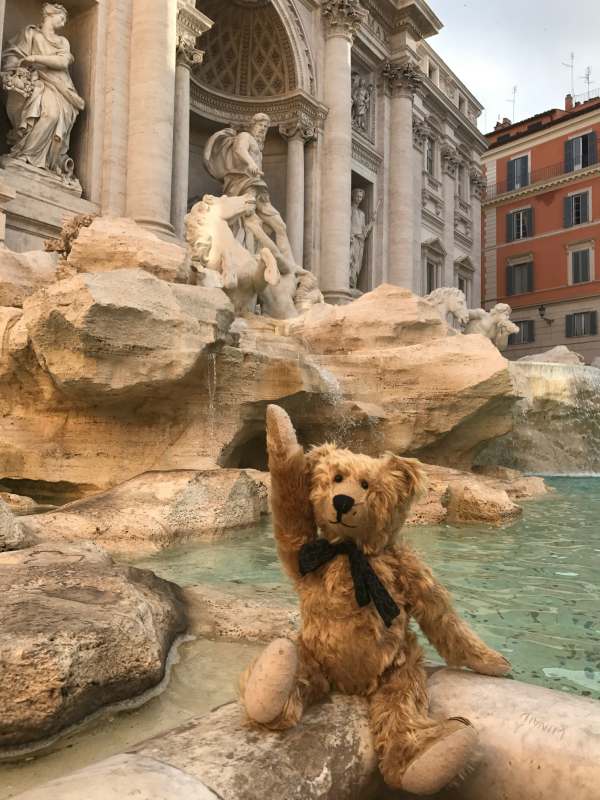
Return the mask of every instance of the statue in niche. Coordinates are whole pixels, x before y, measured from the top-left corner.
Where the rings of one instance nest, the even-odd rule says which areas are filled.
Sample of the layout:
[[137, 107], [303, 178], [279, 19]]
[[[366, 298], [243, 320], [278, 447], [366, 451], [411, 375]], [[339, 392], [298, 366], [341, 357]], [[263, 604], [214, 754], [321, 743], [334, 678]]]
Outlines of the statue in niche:
[[66, 25], [68, 15], [63, 5], [45, 2], [42, 11], [41, 26], [29, 25], [10, 41], [2, 55], [2, 84], [8, 94], [7, 113], [12, 126], [8, 141], [11, 146], [10, 154], [3, 159], [4, 164], [19, 163], [49, 171], [67, 185], [80, 188], [74, 173], [74, 164], [68, 153], [72, 128], [80, 111], [84, 110], [85, 102], [77, 93], [69, 72], [73, 60], [68, 39], [56, 33]]
[[357, 289], [358, 283], [363, 265], [365, 244], [375, 224], [380, 205], [368, 223], [365, 214], [360, 207], [365, 198], [365, 194], [364, 190], [357, 188], [352, 191], [351, 228], [350, 255], [350, 289]]
[[371, 105], [371, 99], [374, 88], [373, 84], [368, 84], [366, 79], [355, 72], [352, 76], [352, 125], [365, 133], [368, 129], [369, 125], [369, 113]]
[[519, 329], [510, 319], [512, 309], [508, 304], [498, 303], [489, 312], [483, 309], [469, 309], [469, 321], [464, 329], [464, 334], [480, 334], [491, 340], [501, 352], [508, 346], [508, 339], [511, 334], [518, 333]]

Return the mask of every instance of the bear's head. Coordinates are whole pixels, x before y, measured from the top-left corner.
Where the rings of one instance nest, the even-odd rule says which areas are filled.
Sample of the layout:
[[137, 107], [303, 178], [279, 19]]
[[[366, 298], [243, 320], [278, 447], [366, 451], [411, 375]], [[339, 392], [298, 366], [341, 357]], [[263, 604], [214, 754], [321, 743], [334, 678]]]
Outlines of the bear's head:
[[374, 555], [390, 544], [405, 521], [412, 502], [425, 490], [426, 484], [424, 473], [418, 461], [389, 454], [376, 458], [358, 454], [328, 444], [311, 450], [307, 457], [311, 476], [311, 490], [310, 497], [316, 521], [322, 536], [332, 542], [348, 539], [354, 540], [365, 554]]

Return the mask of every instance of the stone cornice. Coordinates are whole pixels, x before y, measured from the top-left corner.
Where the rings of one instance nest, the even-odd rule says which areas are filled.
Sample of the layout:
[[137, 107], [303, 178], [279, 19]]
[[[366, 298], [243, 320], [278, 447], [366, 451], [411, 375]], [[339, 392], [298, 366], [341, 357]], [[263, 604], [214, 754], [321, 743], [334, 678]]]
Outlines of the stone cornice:
[[211, 28], [213, 24], [211, 20], [184, 0], [180, 0], [177, 13], [177, 64], [191, 69], [202, 63], [204, 52], [196, 48], [197, 39]]
[[402, 64], [396, 64], [386, 63], [383, 67], [381, 74], [385, 85], [392, 96], [398, 96], [413, 97], [421, 85], [424, 76], [421, 70], [410, 62]]
[[496, 206], [522, 198], [526, 198], [575, 181], [579, 182], [589, 177], [600, 175], [600, 162], [589, 167], [573, 172], [564, 173], [553, 178], [524, 187], [520, 189], [498, 195], [491, 200], [487, 200], [483, 196], [482, 207], [489, 208]]
[[358, 138], [353, 137], [352, 148], [352, 155], [353, 159], [374, 174], [378, 173], [383, 162], [383, 156], [378, 153], [375, 149], [367, 145]]
[[273, 125], [297, 124], [306, 128], [322, 129], [328, 113], [327, 107], [320, 103], [302, 89], [280, 97], [266, 98], [240, 98], [222, 94], [202, 85], [193, 75], [191, 85], [191, 110], [209, 119], [223, 124], [242, 127], [247, 125], [256, 112], [269, 114]]
[[361, 25], [367, 21], [368, 16], [368, 12], [364, 9], [359, 0], [323, 0], [321, 9], [321, 13], [326, 25], [326, 34], [328, 37], [333, 36], [343, 36], [352, 41]]
[[483, 154], [487, 148], [487, 142], [474, 123], [466, 117], [452, 101], [427, 76], [423, 75], [423, 80], [420, 91], [420, 95], [425, 105], [429, 107], [437, 115], [451, 119], [454, 126], [460, 129], [461, 134], [469, 141], [469, 145]]

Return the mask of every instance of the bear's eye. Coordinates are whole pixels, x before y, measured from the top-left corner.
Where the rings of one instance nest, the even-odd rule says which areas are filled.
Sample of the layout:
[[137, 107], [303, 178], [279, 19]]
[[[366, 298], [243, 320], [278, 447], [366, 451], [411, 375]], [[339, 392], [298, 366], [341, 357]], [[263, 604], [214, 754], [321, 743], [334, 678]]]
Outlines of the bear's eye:
[[363, 479], [361, 482], [361, 486], [365, 491], [368, 490], [369, 486], [369, 484], [367, 480]]
[[335, 478], [334, 476], [334, 480], [336, 483], [340, 483], [343, 482], [343, 476], [340, 474], [336, 474]]

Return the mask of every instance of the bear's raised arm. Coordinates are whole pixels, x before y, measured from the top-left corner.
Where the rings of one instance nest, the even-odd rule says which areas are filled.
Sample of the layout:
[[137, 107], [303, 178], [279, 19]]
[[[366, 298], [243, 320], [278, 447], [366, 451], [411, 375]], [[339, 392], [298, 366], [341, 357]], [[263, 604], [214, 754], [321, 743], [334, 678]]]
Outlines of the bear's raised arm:
[[279, 406], [269, 405], [267, 409], [267, 445], [271, 478], [271, 502], [275, 535], [280, 559], [289, 576], [296, 579], [300, 576], [298, 562], [299, 551], [302, 545], [316, 536], [316, 525], [310, 500], [310, 475], [304, 452], [297, 440], [296, 434], [288, 414]]
[[494, 676], [506, 675], [510, 670], [510, 663], [499, 653], [488, 647], [457, 614], [453, 607], [449, 593], [435, 578], [429, 568], [412, 549], [405, 545], [398, 549], [399, 563], [399, 578], [406, 597], [409, 603], [409, 613], [417, 621], [423, 632], [449, 666], [456, 667], [467, 667], [478, 673]]

